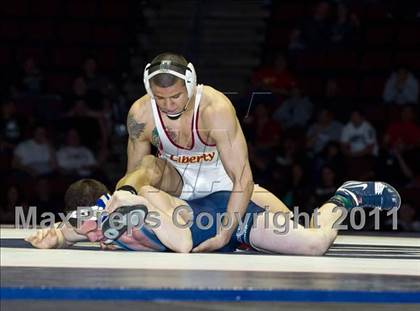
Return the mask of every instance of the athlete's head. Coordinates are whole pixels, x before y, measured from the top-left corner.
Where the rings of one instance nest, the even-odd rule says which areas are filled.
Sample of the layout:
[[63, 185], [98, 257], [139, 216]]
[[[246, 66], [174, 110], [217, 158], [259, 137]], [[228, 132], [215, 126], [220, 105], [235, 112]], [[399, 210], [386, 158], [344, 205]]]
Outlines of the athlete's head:
[[72, 211], [77, 210], [78, 207], [87, 207], [95, 205], [96, 201], [103, 195], [110, 193], [106, 186], [102, 183], [96, 180], [92, 179], [82, 179], [73, 183], [69, 186], [66, 192], [64, 197], [65, 205], [65, 211]]
[[154, 98], [160, 110], [165, 113], [170, 117], [177, 118], [186, 110], [188, 102], [193, 97], [196, 81], [194, 67], [182, 56], [174, 53], [162, 53], [155, 57], [146, 67], [144, 75], [144, 81], [146, 89], [150, 95]]

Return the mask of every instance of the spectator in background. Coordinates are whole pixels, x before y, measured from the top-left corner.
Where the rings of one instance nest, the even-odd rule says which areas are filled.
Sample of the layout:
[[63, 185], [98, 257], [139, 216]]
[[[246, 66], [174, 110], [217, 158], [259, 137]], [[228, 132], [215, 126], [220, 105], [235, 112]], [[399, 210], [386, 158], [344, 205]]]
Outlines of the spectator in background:
[[40, 69], [32, 56], [25, 59], [23, 66], [23, 71], [22, 76], [20, 79], [19, 84], [24, 95], [40, 95], [45, 89], [45, 81]]
[[328, 78], [325, 85], [325, 91], [322, 97], [320, 98], [317, 106], [325, 108], [332, 112], [337, 119], [341, 122], [345, 122], [348, 117], [348, 112], [351, 104], [348, 97], [341, 95], [341, 91], [343, 86], [338, 84], [337, 80], [334, 78]]
[[314, 10], [313, 15], [305, 21], [302, 26], [302, 33], [304, 41], [307, 47], [311, 49], [317, 49], [317, 50], [326, 48], [328, 44], [330, 31], [330, 23], [329, 19], [330, 11], [330, 4], [326, 1], [321, 1], [315, 6]]
[[343, 153], [346, 157], [346, 166], [347, 172], [346, 172], [348, 179], [354, 179], [363, 180], [372, 179], [374, 176], [374, 159], [378, 154], [378, 146], [376, 136], [376, 131], [368, 121], [366, 121], [364, 116], [360, 110], [354, 109], [351, 113], [350, 121], [344, 126], [341, 137], [341, 141]]
[[15, 207], [20, 206], [24, 208], [27, 212], [28, 204], [26, 200], [23, 196], [21, 189], [18, 185], [9, 185], [5, 190], [2, 194], [0, 206], [0, 224], [15, 224]]
[[297, 83], [295, 79], [288, 69], [288, 65], [286, 60], [283, 55], [280, 54], [276, 56], [274, 63], [267, 66], [258, 70], [253, 74], [252, 79], [253, 89], [259, 89], [268, 90], [275, 93], [282, 95], [287, 95], [292, 86]]
[[290, 33], [289, 39], [288, 50], [289, 55], [293, 57], [298, 55], [301, 52], [305, 50], [306, 46], [304, 42], [304, 41], [301, 29], [297, 28], [294, 28]]
[[307, 147], [311, 150], [314, 155], [322, 151], [328, 143], [332, 141], [339, 142], [341, 137], [342, 124], [335, 120], [333, 115], [330, 111], [326, 109], [322, 109], [318, 114], [317, 120], [309, 129], [307, 133]]
[[86, 103], [84, 99], [76, 100], [73, 106], [65, 115], [67, 123], [72, 124], [76, 124], [77, 129], [80, 133], [84, 133], [84, 143], [96, 149], [97, 148], [105, 150], [107, 146], [108, 142], [108, 132], [106, 119], [104, 113], [95, 111], [89, 108]]
[[243, 126], [249, 140], [248, 145], [250, 157], [250, 162], [253, 168], [253, 172], [258, 183], [269, 182], [270, 170], [272, 169], [271, 164], [272, 163], [273, 151], [277, 146], [279, 144], [281, 128], [270, 116], [267, 105], [262, 103], [258, 103], [255, 108], [255, 111], [242, 121], [244, 122]]
[[336, 174], [335, 169], [332, 167], [325, 165], [321, 170], [321, 176], [320, 180], [316, 182], [315, 193], [315, 201], [316, 206], [320, 206], [335, 194], [336, 190], [339, 185]]
[[301, 90], [298, 85], [294, 85], [291, 90], [289, 98], [284, 101], [278, 109], [274, 112], [273, 119], [279, 122], [282, 127], [286, 129], [288, 128], [299, 127], [301, 128], [305, 126], [311, 117], [313, 109], [313, 106], [310, 100], [307, 96], [303, 96]]
[[391, 123], [386, 131], [385, 138], [385, 142], [391, 149], [396, 147], [401, 150], [409, 150], [420, 146], [420, 126], [416, 122], [416, 117], [414, 107], [408, 105], [403, 107], [401, 111], [400, 120], [395, 122]]
[[23, 118], [17, 114], [15, 101], [11, 99], [6, 99], [3, 103], [1, 107], [0, 137], [0, 152], [11, 153], [15, 147], [23, 138], [24, 126], [25, 123]]
[[58, 216], [58, 212], [60, 212], [59, 208], [60, 208], [59, 200], [55, 198], [52, 192], [51, 186], [51, 182], [46, 178], [37, 179], [34, 189], [34, 193], [33, 198], [30, 203], [31, 206], [35, 206], [37, 208], [36, 211], [38, 223], [42, 220], [41, 216], [43, 213], [50, 212], [55, 214], [55, 216]]
[[41, 125], [37, 125], [34, 129], [32, 138], [18, 144], [14, 152], [13, 167], [17, 169], [25, 172], [33, 176], [38, 176], [50, 174], [57, 168], [56, 157], [55, 151], [53, 147], [50, 143], [47, 136], [47, 131], [45, 127]]
[[101, 102], [102, 98], [99, 93], [88, 89], [88, 86], [86, 80], [83, 76], [78, 76], [73, 82], [72, 88], [72, 92], [69, 97], [68, 101], [70, 110], [72, 109], [74, 104], [75, 103], [81, 100], [85, 103], [88, 108], [95, 111], [101, 110]]
[[350, 120], [344, 127], [342, 131], [341, 140], [343, 152], [346, 155], [352, 157], [358, 157], [368, 155], [373, 156], [378, 154], [378, 146], [376, 136], [376, 132], [370, 123], [366, 120], [364, 116], [360, 110], [355, 109], [351, 112], [351, 116]]
[[81, 145], [80, 140], [79, 134], [76, 129], [72, 128], [67, 131], [65, 145], [60, 148], [57, 153], [57, 159], [58, 165], [61, 170], [65, 174], [73, 175], [81, 178], [91, 176], [93, 172], [97, 167], [97, 163], [95, 158], [92, 152], [86, 147]]
[[82, 76], [84, 79], [86, 83], [88, 91], [89, 90], [94, 91], [98, 93], [100, 93], [105, 86], [106, 84], [106, 79], [102, 76], [100, 76], [97, 72], [97, 62], [95, 58], [93, 57], [89, 57], [87, 58], [86, 58], [83, 64], [83, 69]]
[[339, 2], [337, 5], [337, 11], [335, 19], [331, 27], [331, 35], [330, 39], [332, 44], [336, 46], [347, 46], [353, 42], [355, 38], [354, 38], [360, 26], [360, 23], [356, 15], [349, 12], [349, 10], [345, 3]]
[[404, 66], [400, 66], [396, 71], [391, 74], [385, 85], [384, 93], [383, 98], [386, 103], [392, 103], [400, 105], [407, 104], [412, 104], [417, 103], [418, 99], [418, 81], [410, 71]]

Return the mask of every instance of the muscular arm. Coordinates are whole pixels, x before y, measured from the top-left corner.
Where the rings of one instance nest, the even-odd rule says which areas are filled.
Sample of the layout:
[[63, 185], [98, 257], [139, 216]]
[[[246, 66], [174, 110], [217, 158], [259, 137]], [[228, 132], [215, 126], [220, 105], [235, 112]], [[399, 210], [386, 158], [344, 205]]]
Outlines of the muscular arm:
[[248, 157], [248, 153], [246, 141], [241, 128], [234, 109], [229, 100], [223, 96], [222, 98], [226, 101], [223, 105], [216, 107], [213, 111], [209, 110], [209, 120], [211, 123], [206, 124], [212, 124], [210, 136], [214, 139], [223, 164], [226, 171], [233, 183], [233, 189], [227, 207], [227, 212], [232, 222], [232, 226], [226, 230], [221, 231], [224, 241], [227, 242], [238, 225], [238, 217], [242, 217], [245, 213], [252, 194], [254, 185]]
[[130, 110], [128, 114], [127, 121], [127, 129], [129, 136], [127, 148], [127, 174], [132, 172], [136, 167], [139, 163], [143, 157], [151, 152], [150, 142], [145, 134], [146, 126], [145, 116], [140, 113], [142, 109], [141, 105], [145, 105], [141, 99], [133, 105]]

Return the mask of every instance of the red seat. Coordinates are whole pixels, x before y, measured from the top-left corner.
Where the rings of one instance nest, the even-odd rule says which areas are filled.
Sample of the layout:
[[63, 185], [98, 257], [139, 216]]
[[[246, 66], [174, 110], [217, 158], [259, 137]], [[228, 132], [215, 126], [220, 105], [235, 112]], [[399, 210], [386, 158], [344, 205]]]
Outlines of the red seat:
[[327, 69], [351, 69], [356, 67], [357, 65], [357, 57], [356, 53], [352, 52], [340, 51], [333, 50], [328, 53], [325, 64]]
[[270, 46], [275, 47], [285, 47], [288, 45], [290, 38], [291, 29], [286, 27], [275, 27], [270, 30], [269, 38], [269, 42]]
[[374, 97], [382, 97], [383, 92], [385, 83], [385, 77], [367, 77], [362, 83], [361, 93], [363, 96]]
[[68, 48], [62, 47], [64, 48], [58, 48], [53, 50], [53, 54], [52, 56], [53, 62], [55, 66], [64, 67], [80, 67], [82, 64], [83, 58], [83, 54], [81, 49], [79, 48]]
[[419, 58], [420, 52], [418, 51], [410, 51], [408, 52], [401, 52], [397, 54], [396, 58], [396, 62], [400, 64], [406, 64], [409, 70], [420, 70], [420, 56]]
[[40, 65], [45, 66], [49, 64], [49, 59], [45, 49], [41, 48], [33, 47], [22, 47], [17, 50], [17, 56], [19, 63], [23, 63], [26, 58], [32, 57], [35, 61], [36, 63]]
[[361, 61], [361, 65], [360, 67], [365, 70], [388, 70], [390, 66], [392, 55], [392, 53], [387, 51], [367, 51], [363, 56]]
[[45, 17], [55, 17], [60, 15], [60, 7], [62, 3], [62, 1], [52, 0], [43, 0], [41, 1], [30, 1], [30, 9], [31, 15]]
[[130, 1], [125, 1], [103, 0], [101, 1], [102, 9], [102, 14], [104, 17], [117, 18], [128, 18], [131, 14]]
[[365, 38], [365, 43], [369, 46], [376, 46], [387, 45], [393, 42], [394, 38], [395, 31], [394, 27], [390, 26], [374, 26], [370, 28], [369, 27], [366, 31]]
[[4, 39], [11, 40], [18, 40], [22, 34], [22, 28], [20, 23], [13, 21], [7, 21], [1, 20], [0, 23], [0, 38], [4, 40]]
[[92, 39], [91, 27], [89, 23], [83, 22], [66, 22], [68, 23], [61, 24], [58, 28], [58, 39], [62, 42], [67, 44], [70, 43], [90, 43]]
[[358, 96], [358, 80], [355, 79], [350, 77], [340, 77], [336, 79], [340, 89], [340, 95], [343, 96], [353, 97]]
[[97, 1], [91, 1], [93, 0], [88, 1], [84, 0], [70, 0], [72, 1], [67, 1], [67, 11], [70, 17], [82, 17], [89, 18], [97, 16], [98, 9], [97, 5]]
[[10, 65], [10, 64], [12, 60], [11, 56], [11, 52], [9, 48], [4, 47], [0, 47], [0, 65]]
[[323, 70], [325, 67], [326, 61], [326, 57], [325, 53], [318, 53], [308, 52], [310, 53], [305, 53], [305, 54], [298, 57], [297, 62], [297, 66], [304, 70], [310, 70], [314, 69]]
[[275, 20], [280, 20], [278, 21], [287, 20], [296, 20], [302, 17], [303, 15], [303, 4], [299, 3], [285, 3], [278, 5], [278, 6], [273, 14]]
[[306, 94], [310, 96], [319, 96], [323, 95], [325, 87], [324, 86], [324, 81], [318, 77], [307, 77], [301, 79], [301, 85], [304, 92]]
[[97, 59], [99, 68], [103, 71], [113, 71], [118, 67], [119, 63], [119, 61], [117, 51], [115, 48], [102, 48], [100, 52], [99, 54], [98, 52]]
[[414, 25], [410, 26], [403, 26], [399, 27], [398, 31], [397, 40], [399, 46], [402, 47], [415, 47], [420, 45], [420, 33], [419, 26], [417, 25]]
[[10, 17], [14, 17], [27, 16], [28, 12], [28, 2], [25, 0], [16, 0], [12, 1], [8, 1], [2, 5], [1, 10], [1, 14], [4, 16]]
[[65, 94], [70, 92], [72, 88], [72, 85], [73, 81], [72, 77], [66, 74], [49, 74], [47, 78], [49, 92], [57, 92], [61, 94]]
[[50, 22], [46, 21], [41, 21], [35, 20], [37, 21], [26, 22], [28, 23], [22, 23], [23, 32], [26, 40], [35, 41], [39, 42], [40, 41], [48, 41], [53, 39], [54, 37], [54, 24]]
[[93, 30], [93, 42], [101, 44], [121, 44], [125, 42], [126, 37], [125, 33], [122, 28], [119, 24], [108, 24], [104, 25], [99, 25], [94, 27]]

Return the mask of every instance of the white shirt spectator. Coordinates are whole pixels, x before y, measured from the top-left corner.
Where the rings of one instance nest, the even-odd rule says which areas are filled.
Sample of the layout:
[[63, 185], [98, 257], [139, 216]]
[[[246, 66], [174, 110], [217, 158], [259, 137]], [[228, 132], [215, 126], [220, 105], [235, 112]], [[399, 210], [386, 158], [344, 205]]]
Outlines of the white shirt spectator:
[[18, 157], [21, 165], [26, 166], [34, 170], [39, 175], [51, 173], [54, 170], [51, 164], [52, 158], [52, 150], [50, 150], [50, 146], [46, 143], [41, 144], [32, 139], [30, 139], [18, 144], [14, 151], [14, 155]]
[[[384, 101], [388, 103], [405, 104], [416, 103], [418, 99], [418, 82], [414, 76], [414, 75], [408, 72], [402, 73], [394, 72], [390, 77], [386, 83], [383, 96]], [[401, 75], [404, 75], [404, 78], [401, 78]]]
[[92, 152], [87, 148], [83, 146], [63, 146], [57, 153], [57, 158], [58, 166], [63, 169], [69, 171], [76, 171], [78, 175], [83, 176], [88, 176], [92, 173], [91, 168], [97, 164], [96, 160]]
[[355, 153], [359, 152], [363, 150], [368, 146], [373, 144], [373, 150], [372, 154], [376, 156], [378, 153], [378, 146], [376, 136], [376, 132], [369, 122], [363, 121], [359, 126], [355, 126], [355, 124], [351, 122], [346, 124], [342, 131], [341, 140], [342, 143], [348, 143], [350, 146], [350, 152]]

